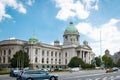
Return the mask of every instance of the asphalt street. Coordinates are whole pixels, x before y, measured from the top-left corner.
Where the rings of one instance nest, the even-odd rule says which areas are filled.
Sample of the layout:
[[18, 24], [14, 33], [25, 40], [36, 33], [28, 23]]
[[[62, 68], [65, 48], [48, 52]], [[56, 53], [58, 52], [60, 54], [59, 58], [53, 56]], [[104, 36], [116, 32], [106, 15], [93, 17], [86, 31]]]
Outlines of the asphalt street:
[[[54, 74], [58, 74], [59, 76], [59, 80], [120, 80], [120, 71], [116, 72], [107, 73], [106, 74], [104, 70], [91, 70], [93, 71], [89, 70], [91, 71], [84, 71], [74, 72], [70, 73], [72, 72], [67, 72], [53, 73]], [[14, 77], [9, 77], [9, 75], [0, 75], [0, 80], [16, 80], [16, 78]]]
[[105, 73], [105, 71], [98, 71], [94, 70], [96, 71], [88, 71], [78, 72], [74, 72], [70, 74], [61, 75], [59, 76], [59, 80], [120, 80], [120, 71], [117, 72]]

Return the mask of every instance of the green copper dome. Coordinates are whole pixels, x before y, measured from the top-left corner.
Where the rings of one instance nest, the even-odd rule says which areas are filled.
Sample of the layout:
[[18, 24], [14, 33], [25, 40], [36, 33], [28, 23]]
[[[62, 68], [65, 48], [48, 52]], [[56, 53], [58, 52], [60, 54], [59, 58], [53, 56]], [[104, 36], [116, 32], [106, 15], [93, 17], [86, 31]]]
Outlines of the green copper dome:
[[84, 45], [88, 45], [88, 43], [85, 39], [83, 42]]
[[54, 43], [59, 43], [59, 40], [55, 40]]
[[34, 42], [32, 43], [38, 42], [38, 40], [36, 36], [32, 36], [29, 40], [29, 42]]
[[66, 28], [65, 32], [72, 32], [70, 33], [78, 32], [78, 31], [74, 25], [73, 22], [70, 22], [69, 26]]

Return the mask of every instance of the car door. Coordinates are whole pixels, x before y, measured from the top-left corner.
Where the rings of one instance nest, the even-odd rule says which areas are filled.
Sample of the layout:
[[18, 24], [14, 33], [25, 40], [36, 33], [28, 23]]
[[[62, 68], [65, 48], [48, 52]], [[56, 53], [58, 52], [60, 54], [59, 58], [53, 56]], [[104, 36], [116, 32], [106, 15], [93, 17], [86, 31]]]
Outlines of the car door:
[[39, 80], [49, 79], [49, 76], [47, 72], [43, 71], [39, 71]]
[[40, 80], [40, 76], [39, 71], [33, 71], [29, 74], [32, 79], [36, 80]]

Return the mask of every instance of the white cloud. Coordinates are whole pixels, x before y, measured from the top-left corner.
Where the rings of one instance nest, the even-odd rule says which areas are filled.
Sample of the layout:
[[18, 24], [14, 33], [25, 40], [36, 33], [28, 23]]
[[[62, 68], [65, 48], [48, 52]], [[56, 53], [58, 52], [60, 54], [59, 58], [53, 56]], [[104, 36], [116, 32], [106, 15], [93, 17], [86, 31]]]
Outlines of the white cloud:
[[12, 16], [6, 12], [6, 8], [9, 7], [14, 9], [21, 13], [26, 14], [27, 11], [25, 7], [23, 6], [22, 2], [17, 2], [17, 0], [0, 0], [0, 22], [5, 18], [12, 18]]
[[57, 15], [56, 18], [62, 20], [66, 20], [72, 17], [72, 18], [77, 17], [79, 19], [85, 19], [89, 17], [90, 13], [90, 11], [91, 9], [98, 10], [98, 4], [99, 0], [52, 0], [56, 3], [56, 7], [61, 9], [59, 10]]
[[82, 0], [85, 5], [85, 8], [88, 10], [93, 9], [98, 10], [98, 4], [99, 0]]
[[36, 1], [34, 0], [27, 0], [27, 4], [30, 6]]
[[[120, 47], [119, 48], [120, 40], [120, 36], [119, 38], [120, 32], [118, 28], [118, 27], [120, 27], [115, 24], [120, 23], [120, 20], [116, 19], [111, 19], [109, 22], [100, 26], [96, 26], [94, 27], [89, 23], [83, 23], [85, 22], [80, 23], [77, 25], [76, 26], [80, 33], [84, 34], [85, 35], [94, 40], [94, 43], [91, 43], [91, 45], [93, 49], [93, 50], [97, 55], [100, 54], [100, 31], [101, 33], [101, 39], [102, 55], [103, 55], [105, 50], [108, 49], [110, 50], [111, 54], [112, 54], [118, 51]], [[100, 28], [95, 28], [98, 27]]]
[[11, 18], [11, 17], [8, 13], [7, 15], [5, 11], [5, 7], [0, 1], [0, 22], [1, 22], [3, 18]]

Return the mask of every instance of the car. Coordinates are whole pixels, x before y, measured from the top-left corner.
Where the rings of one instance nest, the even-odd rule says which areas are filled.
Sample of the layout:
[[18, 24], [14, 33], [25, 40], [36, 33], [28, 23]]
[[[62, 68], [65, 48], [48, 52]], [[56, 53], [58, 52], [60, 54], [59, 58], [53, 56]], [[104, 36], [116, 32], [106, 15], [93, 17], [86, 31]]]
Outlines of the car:
[[114, 71], [110, 68], [111, 69], [106, 69], [106, 73], [109, 73]]
[[118, 68], [117, 67], [113, 67], [112, 70], [114, 71], [118, 71]]
[[118, 68], [117, 67], [113, 67], [113, 68], [108, 69], [107, 68], [106, 73], [118, 71]]
[[49, 70], [50, 72], [50, 68], [41, 68], [43, 69], [39, 69], [39, 70], [48, 72]]
[[22, 70], [16, 70], [12, 69], [14, 70], [10, 70], [10, 77], [16, 77], [20, 75], [21, 71]]
[[58, 80], [58, 75], [47, 73], [49, 72], [39, 70], [35, 71], [37, 70], [28, 70], [30, 71], [26, 71], [22, 72], [20, 76], [16, 78], [18, 79], [15, 80], [47, 80], [45, 79], [50, 80]]
[[80, 68], [78, 67], [73, 67], [75, 68], [70, 68], [70, 71], [75, 72], [80, 71]]

